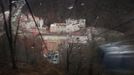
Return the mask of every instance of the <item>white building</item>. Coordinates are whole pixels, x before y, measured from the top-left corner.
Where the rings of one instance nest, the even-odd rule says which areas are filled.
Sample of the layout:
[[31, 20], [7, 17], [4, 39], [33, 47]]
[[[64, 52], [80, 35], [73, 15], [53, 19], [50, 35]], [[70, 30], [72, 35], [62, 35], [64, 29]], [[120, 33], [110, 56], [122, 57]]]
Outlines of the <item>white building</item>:
[[82, 28], [85, 28], [86, 26], [86, 20], [84, 19], [74, 20], [76, 19], [67, 19], [65, 23], [57, 23], [51, 24], [50, 29], [51, 32], [60, 33], [71, 33], [77, 31], [78, 31]]
[[65, 23], [53, 23], [55, 24], [51, 24], [50, 31], [51, 32], [61, 33], [64, 32], [65, 34], [66, 30], [66, 27]]
[[[29, 29], [36, 28], [36, 26], [32, 16], [29, 14], [27, 16], [23, 14], [22, 13], [20, 23], [22, 28]], [[34, 16], [36, 22], [39, 28], [42, 28], [44, 24], [44, 23], [43, 19], [38, 17]]]
[[86, 19], [79, 19], [77, 20], [73, 19], [67, 19], [66, 21], [66, 25], [76, 25], [80, 27], [85, 28], [86, 26]]

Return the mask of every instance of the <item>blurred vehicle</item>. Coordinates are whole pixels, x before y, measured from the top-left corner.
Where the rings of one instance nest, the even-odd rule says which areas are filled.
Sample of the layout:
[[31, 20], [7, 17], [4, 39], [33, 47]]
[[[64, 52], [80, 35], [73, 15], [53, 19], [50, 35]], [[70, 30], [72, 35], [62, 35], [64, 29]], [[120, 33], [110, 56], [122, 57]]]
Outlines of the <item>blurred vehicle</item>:
[[107, 73], [109, 73], [111, 75], [134, 75], [134, 45], [131, 45], [127, 42], [112, 42], [114, 43], [110, 43], [102, 45], [100, 47], [104, 54], [103, 59], [102, 57], [102, 62], [104, 65], [104, 67]]

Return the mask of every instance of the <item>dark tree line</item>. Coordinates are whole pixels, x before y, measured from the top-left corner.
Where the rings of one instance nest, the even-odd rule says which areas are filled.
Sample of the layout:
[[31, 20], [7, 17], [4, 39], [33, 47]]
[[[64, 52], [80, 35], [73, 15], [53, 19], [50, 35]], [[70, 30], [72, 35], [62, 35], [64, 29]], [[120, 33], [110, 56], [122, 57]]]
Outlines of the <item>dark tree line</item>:
[[[6, 38], [1, 38], [6, 40], [9, 42], [3, 45], [9, 45], [10, 55], [10, 59], [12, 64], [12, 68], [15, 69], [17, 69], [17, 62], [21, 60], [25, 60], [25, 58], [20, 58], [23, 56], [24, 53], [26, 55], [26, 59], [28, 59], [28, 57], [32, 57], [28, 60], [27, 61], [31, 60], [29, 61], [33, 61], [31, 62], [36, 63], [37, 59], [40, 59], [40, 56], [44, 54], [40, 54], [41, 52], [41, 50], [42, 44], [39, 44], [40, 43], [38, 39], [38, 41], [38, 45], [37, 43], [35, 47], [35, 41], [37, 41], [37, 40], [35, 40], [34, 41], [35, 37], [33, 38], [31, 37], [32, 35], [30, 37], [26, 35], [27, 36], [25, 37], [25, 35], [20, 35], [18, 37], [19, 25], [20, 22], [19, 17], [20, 15], [19, 14], [22, 13], [18, 11], [22, 9], [17, 9], [17, 6], [15, 11], [15, 9], [13, 9], [13, 5], [12, 1], [14, 0], [9, 0], [9, 14], [8, 18], [6, 18], [7, 14], [5, 14], [5, 10], [6, 12], [5, 7], [3, 1], [4, 0], [0, 0], [1, 9], [3, 17], [2, 16], [4, 23], [3, 23], [5, 34], [6, 34]], [[25, 38], [29, 37], [30, 38], [34, 40], [31, 41], [28, 42], [32, 43], [33, 43], [33, 44], [26, 47], [25, 44], [27, 43], [22, 44], [23, 41], [22, 41], [17, 40], [19, 39], [21, 40], [22, 36], [24, 36], [23, 38]], [[30, 10], [30, 14], [31, 13], [33, 18], [36, 25], [37, 27], [37, 23], [35, 22], [35, 18], [33, 17], [32, 10], [31, 11], [29, 6], [28, 9]], [[33, 51], [31, 50], [35, 51], [36, 48], [39, 52], [29, 52], [29, 53], [26, 51]], [[28, 5], [28, 3], [26, 0], [26, 4]], [[16, 16], [13, 15], [17, 13], [18, 15], [14, 15]], [[14, 21], [11, 19], [15, 19], [15, 21]], [[21, 7], [21, 3], [19, 6]], [[19, 47], [21, 48], [23, 49], [19, 49]], [[20, 33], [22, 34], [25, 32]], [[41, 33], [40, 36], [42, 36]], [[20, 55], [17, 54], [21, 53], [20, 54]], [[27, 55], [32, 55], [30, 56]], [[40, 34], [40, 31], [38, 30], [39, 31]], [[15, 35], [14, 33], [15, 31]], [[25, 39], [24, 41], [26, 41]], [[31, 48], [32, 46], [32, 50]], [[38, 26], [37, 28], [38, 29]], [[19, 43], [21, 44], [18, 44]], [[21, 55], [22, 53], [22, 56]]]

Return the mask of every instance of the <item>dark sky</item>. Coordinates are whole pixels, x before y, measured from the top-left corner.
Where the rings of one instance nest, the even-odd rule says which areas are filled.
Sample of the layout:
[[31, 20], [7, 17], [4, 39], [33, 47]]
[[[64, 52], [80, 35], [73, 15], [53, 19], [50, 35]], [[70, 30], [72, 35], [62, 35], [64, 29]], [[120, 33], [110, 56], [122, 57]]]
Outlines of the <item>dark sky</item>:
[[[68, 13], [69, 16], [71, 14], [67, 12], [73, 11], [74, 13], [75, 11], [75, 14], [78, 14], [77, 17], [80, 16], [86, 16], [83, 14], [88, 14], [90, 11], [90, 13], [92, 12], [97, 14], [95, 15], [99, 14], [99, 13], [104, 11], [107, 12], [115, 13], [119, 15], [126, 14], [132, 11], [133, 11], [134, 7], [134, 0], [37, 0], [39, 1], [35, 0], [28, 0], [35, 14], [37, 14], [39, 16], [44, 16], [44, 15], [49, 13], [50, 12], [54, 12], [55, 14], [59, 13], [63, 14], [64, 13], [63, 17], [64, 16], [66, 16], [65, 13]], [[70, 6], [71, 6], [74, 5], [75, 7], [74, 9], [70, 10], [66, 9]], [[80, 4], [84, 3], [84, 5], [83, 6]], [[76, 2], [76, 3], [73, 2], [77, 1]], [[74, 16], [76, 15], [72, 15]]]
[[[98, 24], [101, 26], [109, 27], [113, 27], [113, 25], [117, 25], [120, 24], [120, 21], [121, 23], [123, 18], [124, 20], [124, 16], [128, 15], [132, 12], [134, 12], [134, 0], [37, 0], [29, 0], [29, 2], [34, 13], [36, 15], [44, 18], [48, 18], [51, 22], [51, 23], [56, 22], [65, 21], [63, 20], [69, 17], [74, 18], [86, 18], [87, 20], [87, 24], [90, 25], [94, 24], [94, 22], [96, 18], [96, 16], [98, 16], [101, 18], [98, 20]], [[74, 8], [70, 10], [69, 11], [68, 7], [72, 7], [70, 6], [74, 6]], [[82, 5], [83, 4], [85, 5]]]
[[[114, 26], [118, 25], [122, 23], [128, 19], [128, 20], [130, 19], [125, 17], [127, 16], [127, 17], [131, 16], [130, 13], [131, 15], [134, 11], [134, 0], [28, 0], [34, 14], [35, 15], [43, 18], [48, 21], [45, 22], [47, 23], [62, 22], [67, 18], [83, 18], [87, 19], [87, 25], [89, 26], [94, 24], [96, 20], [96, 17], [99, 16], [99, 20], [98, 18], [96, 25], [98, 26], [101, 26], [111, 28]], [[23, 9], [24, 14], [25, 13], [29, 13], [28, 12], [26, 5]], [[6, 8], [8, 5], [8, 0], [3, 0], [5, 4]], [[73, 5], [73, 9], [68, 9], [72, 7]]]

